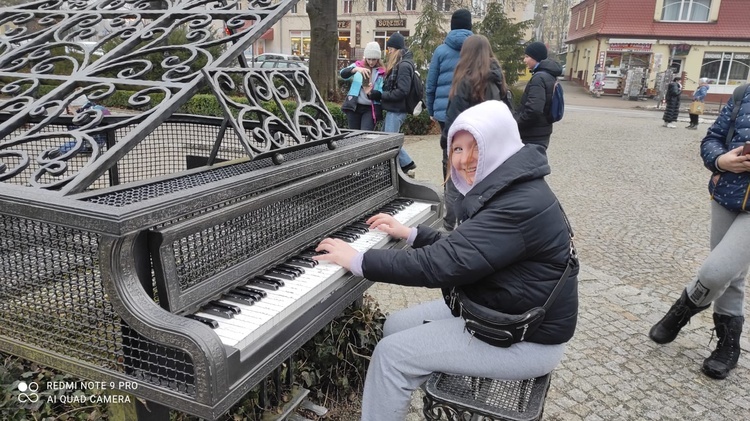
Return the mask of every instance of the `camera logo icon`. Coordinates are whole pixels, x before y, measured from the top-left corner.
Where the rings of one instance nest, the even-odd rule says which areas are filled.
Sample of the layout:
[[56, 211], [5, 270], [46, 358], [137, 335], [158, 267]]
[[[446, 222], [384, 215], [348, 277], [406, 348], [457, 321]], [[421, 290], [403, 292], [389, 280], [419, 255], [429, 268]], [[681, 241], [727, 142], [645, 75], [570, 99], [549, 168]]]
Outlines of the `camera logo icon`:
[[31, 382], [27, 383], [24, 381], [20, 381], [17, 387], [19, 391], [18, 400], [22, 403], [34, 403], [39, 400], [39, 396], [37, 393], [39, 390], [39, 385], [35, 382]]

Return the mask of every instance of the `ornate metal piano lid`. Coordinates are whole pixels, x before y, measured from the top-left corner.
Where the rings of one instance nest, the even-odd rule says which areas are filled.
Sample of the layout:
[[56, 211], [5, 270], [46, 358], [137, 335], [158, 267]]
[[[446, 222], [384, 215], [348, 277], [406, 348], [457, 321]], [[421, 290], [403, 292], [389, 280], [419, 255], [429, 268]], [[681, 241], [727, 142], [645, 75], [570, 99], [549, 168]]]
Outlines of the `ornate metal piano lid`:
[[[182, 0], [121, 0], [79, 1], [41, 0], [0, 9], [0, 27], [12, 27], [0, 36], [0, 181], [60, 192], [66, 195], [98, 188], [96, 183], [163, 124], [183, 105], [197, 93], [207, 93], [216, 97], [222, 109], [225, 125], [231, 125], [245, 154], [252, 159], [335, 139], [342, 135], [304, 67], [297, 69], [257, 69], [244, 67], [243, 53], [295, 4], [297, 0], [250, 0], [246, 11], [236, 1]], [[101, 109], [90, 108], [71, 117], [63, 114], [82, 94], [95, 103], [117, 95], [126, 95], [128, 105], [137, 112], [107, 117]], [[116, 138], [103, 149], [100, 137], [115, 134]], [[282, 101], [296, 100], [295, 110], [286, 110]], [[223, 127], [215, 145], [221, 145]], [[184, 34], [181, 40], [175, 37], [176, 32]]]

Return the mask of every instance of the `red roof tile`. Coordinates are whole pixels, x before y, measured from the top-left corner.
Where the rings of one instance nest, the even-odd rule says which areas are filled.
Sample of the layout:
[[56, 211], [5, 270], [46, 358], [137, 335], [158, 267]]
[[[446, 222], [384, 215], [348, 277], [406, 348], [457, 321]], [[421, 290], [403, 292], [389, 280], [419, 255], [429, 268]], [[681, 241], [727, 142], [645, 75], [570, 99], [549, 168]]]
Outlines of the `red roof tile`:
[[[717, 22], [700, 23], [659, 22], [654, 20], [655, 0], [585, 0], [572, 8], [571, 21], [568, 37], [568, 42], [597, 35], [613, 37], [667, 37], [671, 39], [698, 39], [750, 41], [750, 0], [722, 0]], [[591, 22], [591, 14], [594, 9], [594, 2], [596, 7], [593, 26]], [[582, 23], [586, 14], [587, 16], [585, 28]], [[576, 31], [576, 22], [580, 25]], [[579, 11], [581, 18], [578, 22]]]

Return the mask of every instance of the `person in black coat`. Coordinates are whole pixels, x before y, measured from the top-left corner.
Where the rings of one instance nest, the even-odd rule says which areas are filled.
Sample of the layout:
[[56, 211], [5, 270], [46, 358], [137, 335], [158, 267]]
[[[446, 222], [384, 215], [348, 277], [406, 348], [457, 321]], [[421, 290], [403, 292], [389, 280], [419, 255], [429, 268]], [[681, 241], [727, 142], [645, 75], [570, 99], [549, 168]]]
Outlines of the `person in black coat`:
[[526, 47], [525, 51], [524, 62], [531, 71], [532, 75], [524, 90], [519, 106], [514, 115], [523, 142], [542, 145], [546, 150], [548, 146], [553, 129], [553, 124], [549, 109], [551, 104], [554, 86], [558, 76], [562, 75], [562, 67], [557, 62], [547, 59], [547, 48], [542, 42], [533, 42]]
[[440, 140], [443, 156], [443, 177], [446, 181], [444, 188], [444, 198], [445, 212], [443, 220], [443, 228], [447, 231], [451, 231], [455, 228], [457, 217], [453, 207], [460, 196], [453, 183], [447, 176], [449, 169], [447, 147], [447, 134], [455, 118], [463, 111], [486, 100], [507, 100], [507, 89], [501, 68], [494, 55], [488, 39], [482, 35], [472, 35], [466, 39], [460, 52], [459, 60], [453, 73], [453, 80], [449, 94], [445, 120]]
[[[412, 245], [413, 249], [371, 249], [361, 254], [344, 241], [326, 238], [315, 249], [328, 253], [316, 256], [316, 260], [332, 262], [373, 281], [403, 285], [460, 290], [473, 302], [496, 311], [517, 315], [544, 304], [558, 283], [564, 279], [561, 290], [540, 327], [509, 347], [498, 347], [482, 341], [464, 329], [465, 319], [454, 317], [443, 299], [421, 304], [390, 315], [384, 327], [384, 337], [376, 346], [366, 377], [362, 408], [362, 421], [402, 421], [407, 413], [412, 392], [437, 371], [510, 380], [524, 379], [543, 375], [554, 369], [562, 359], [566, 342], [572, 338], [576, 326], [578, 305], [577, 284], [578, 265], [571, 255], [571, 242], [565, 218], [557, 199], [543, 178], [551, 172], [543, 148], [538, 145], [523, 145], [510, 111], [503, 102], [491, 100], [469, 108], [457, 117], [448, 134], [447, 142], [450, 155], [451, 177], [460, 193], [464, 195], [459, 214], [462, 223], [449, 235], [423, 225], [413, 228], [402, 225], [389, 215], [379, 213], [368, 220], [371, 229], [379, 229]], [[569, 277], [562, 277], [570, 263]]]
[[673, 123], [677, 121], [679, 113], [680, 101], [680, 96], [682, 92], [682, 88], [679, 77], [675, 77], [672, 82], [668, 86], [667, 91], [665, 96], [666, 106], [665, 112], [663, 113], [664, 127], [673, 128], [678, 127]]

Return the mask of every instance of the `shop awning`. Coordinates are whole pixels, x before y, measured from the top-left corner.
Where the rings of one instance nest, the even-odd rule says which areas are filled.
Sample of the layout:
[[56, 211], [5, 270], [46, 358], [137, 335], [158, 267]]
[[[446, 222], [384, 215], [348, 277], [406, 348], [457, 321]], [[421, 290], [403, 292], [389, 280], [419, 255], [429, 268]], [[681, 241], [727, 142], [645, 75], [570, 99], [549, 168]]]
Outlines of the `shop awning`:
[[274, 38], [274, 30], [275, 29], [271, 28], [262, 34], [261, 39], [266, 40], [273, 40]]

